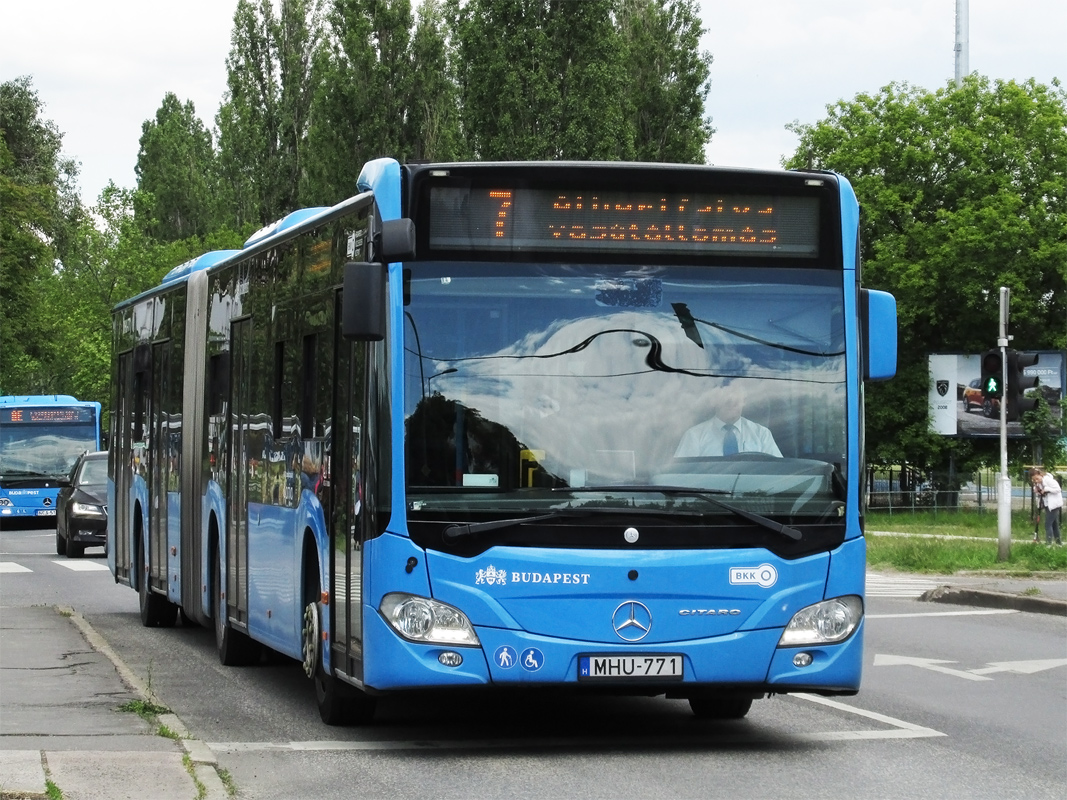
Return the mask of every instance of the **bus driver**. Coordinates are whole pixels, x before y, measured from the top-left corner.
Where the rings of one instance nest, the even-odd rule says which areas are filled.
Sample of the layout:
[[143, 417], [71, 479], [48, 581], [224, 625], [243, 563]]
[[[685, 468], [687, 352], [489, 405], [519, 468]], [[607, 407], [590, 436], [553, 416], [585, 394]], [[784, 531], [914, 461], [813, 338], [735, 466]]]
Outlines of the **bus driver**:
[[742, 416], [744, 405], [744, 391], [737, 383], [726, 387], [712, 396], [717, 411], [713, 417], [690, 428], [682, 435], [674, 457], [727, 456], [737, 453], [754, 452], [783, 457], [768, 428]]

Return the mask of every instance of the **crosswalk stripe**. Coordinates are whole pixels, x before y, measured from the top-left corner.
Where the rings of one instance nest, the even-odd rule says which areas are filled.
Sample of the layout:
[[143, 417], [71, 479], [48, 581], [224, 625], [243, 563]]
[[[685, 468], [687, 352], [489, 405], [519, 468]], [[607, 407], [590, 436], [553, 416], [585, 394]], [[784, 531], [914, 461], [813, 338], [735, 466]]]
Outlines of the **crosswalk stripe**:
[[27, 573], [32, 572], [32, 570], [14, 562], [0, 562], [0, 573]]
[[870, 597], [917, 598], [927, 591], [936, 588], [939, 584], [930, 580], [907, 577], [890, 576], [873, 573], [867, 573], [866, 580], [866, 595]]
[[108, 570], [109, 568], [106, 563], [101, 563], [97, 561], [59, 560], [53, 560], [53, 563], [73, 571], [93, 571]]

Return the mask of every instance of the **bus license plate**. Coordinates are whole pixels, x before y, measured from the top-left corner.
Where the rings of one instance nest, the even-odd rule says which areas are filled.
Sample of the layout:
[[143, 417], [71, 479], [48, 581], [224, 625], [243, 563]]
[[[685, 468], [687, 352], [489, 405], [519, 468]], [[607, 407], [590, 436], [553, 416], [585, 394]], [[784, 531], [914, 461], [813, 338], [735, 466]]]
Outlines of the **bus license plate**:
[[578, 680], [674, 679], [681, 679], [683, 675], [683, 657], [679, 654], [644, 654], [640, 655], [583, 655], [578, 658]]
[[56, 509], [45, 509], [43, 510], [37, 510], [36, 513], [37, 516], [56, 516]]

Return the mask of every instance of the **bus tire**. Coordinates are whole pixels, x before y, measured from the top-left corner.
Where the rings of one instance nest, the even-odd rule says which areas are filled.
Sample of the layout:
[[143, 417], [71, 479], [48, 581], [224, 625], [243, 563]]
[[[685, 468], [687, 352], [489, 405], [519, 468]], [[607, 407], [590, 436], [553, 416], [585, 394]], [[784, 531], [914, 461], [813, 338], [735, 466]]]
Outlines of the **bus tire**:
[[227, 617], [227, 611], [222, 599], [222, 578], [221, 557], [216, 550], [214, 562], [213, 615], [216, 645], [220, 663], [226, 666], [245, 666], [254, 663], [260, 654], [258, 644], [248, 636], [230, 626]]
[[144, 627], [173, 627], [176, 621], [177, 613], [176, 605], [164, 597], [150, 590], [147, 565], [143, 556], [143, 548], [138, 546], [138, 564], [141, 570], [139, 585], [139, 605], [141, 622]]
[[735, 720], [744, 718], [750, 710], [753, 700], [750, 694], [723, 692], [692, 695], [688, 698], [691, 709], [695, 716], [701, 719], [720, 720]]
[[373, 718], [375, 707], [374, 698], [326, 673], [323, 664], [319, 605], [312, 600], [305, 605], [303, 624], [303, 667], [307, 675], [313, 679], [317, 707], [323, 723], [332, 726], [352, 725], [370, 722]]

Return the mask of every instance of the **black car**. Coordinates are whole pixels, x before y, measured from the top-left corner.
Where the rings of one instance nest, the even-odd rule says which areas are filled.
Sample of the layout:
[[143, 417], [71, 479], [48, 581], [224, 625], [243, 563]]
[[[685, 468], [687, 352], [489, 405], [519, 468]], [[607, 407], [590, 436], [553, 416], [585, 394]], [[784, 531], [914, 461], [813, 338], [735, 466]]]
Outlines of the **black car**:
[[82, 557], [86, 546], [104, 546], [106, 550], [107, 502], [107, 451], [83, 453], [76, 461], [67, 477], [62, 480], [56, 503], [56, 548], [57, 554], [73, 558]]

